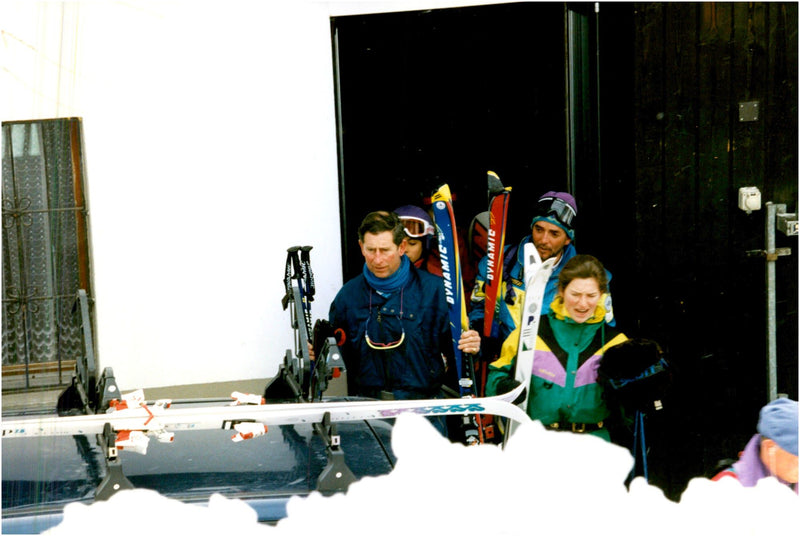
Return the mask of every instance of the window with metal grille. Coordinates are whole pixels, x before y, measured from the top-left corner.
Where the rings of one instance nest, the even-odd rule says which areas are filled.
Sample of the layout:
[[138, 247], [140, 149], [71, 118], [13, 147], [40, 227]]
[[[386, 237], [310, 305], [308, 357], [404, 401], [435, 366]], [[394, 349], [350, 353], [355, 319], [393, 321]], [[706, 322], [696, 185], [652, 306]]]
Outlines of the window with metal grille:
[[2, 193], [3, 303], [2, 322], [2, 387], [4, 392], [58, 386], [69, 382], [76, 358], [82, 350], [80, 311], [75, 305], [79, 289], [84, 289], [92, 303], [91, 267], [89, 247], [81, 118], [58, 119], [3, 122]]

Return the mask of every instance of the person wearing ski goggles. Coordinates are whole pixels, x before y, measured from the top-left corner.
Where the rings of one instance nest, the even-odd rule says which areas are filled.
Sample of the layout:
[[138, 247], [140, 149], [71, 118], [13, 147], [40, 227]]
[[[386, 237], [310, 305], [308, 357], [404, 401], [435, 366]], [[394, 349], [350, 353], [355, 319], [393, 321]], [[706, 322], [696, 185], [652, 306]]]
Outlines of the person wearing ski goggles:
[[425, 210], [417, 206], [411, 205], [405, 205], [395, 209], [393, 213], [397, 214], [403, 226], [406, 237], [406, 249], [405, 254], [416, 268], [428, 271], [428, 259], [430, 251], [432, 238], [435, 236], [435, 230], [431, 218]]
[[576, 205], [573, 197], [569, 193], [550, 191], [539, 198], [536, 207], [536, 213], [531, 223], [532, 235], [532, 240], [543, 262], [552, 257], [558, 257], [571, 243], [574, 238], [574, 221], [577, 215]]
[[400, 216], [400, 219], [403, 224], [405, 233], [411, 238], [421, 238], [434, 235], [434, 227], [428, 220], [413, 216]]
[[[511, 283], [507, 288], [505, 296], [498, 297], [498, 303], [501, 299], [508, 304], [513, 304], [517, 299], [516, 288], [524, 292], [524, 246], [528, 241], [534, 245], [542, 262], [554, 257], [558, 260], [547, 282], [541, 314], [545, 315], [550, 309], [550, 304], [555, 297], [559, 271], [577, 252], [573, 244], [577, 214], [577, 205], [573, 196], [566, 192], [549, 191], [539, 197], [535, 206], [535, 212], [531, 224], [531, 234], [524, 237], [517, 245], [507, 246], [504, 253], [503, 277]], [[471, 322], [476, 325], [482, 323], [482, 302], [485, 298], [482, 284], [486, 281], [487, 269], [484, 259], [478, 266], [478, 274], [471, 299], [472, 303]], [[514, 331], [514, 326], [506, 326], [508, 332]], [[513, 313], [510, 318], [516, 318]]]
[[[527, 291], [524, 276], [526, 260], [524, 253], [525, 245], [530, 242], [538, 253], [541, 261], [555, 258], [555, 264], [546, 283], [541, 305], [541, 318], [550, 313], [552, 304], [557, 295], [559, 274], [563, 268], [577, 253], [574, 243], [577, 214], [577, 205], [573, 196], [567, 192], [549, 191], [539, 197], [534, 207], [534, 213], [531, 223], [531, 231], [516, 244], [506, 246], [503, 253], [501, 277], [505, 283], [495, 300], [496, 308], [491, 330], [494, 335], [481, 342], [485, 358], [490, 361], [494, 359], [510, 362], [516, 357], [521, 320]], [[485, 303], [487, 299], [486, 286], [489, 277], [497, 275], [497, 262], [490, 273], [488, 255], [480, 261], [471, 296], [470, 327], [479, 332], [484, 332]], [[606, 314], [604, 321], [611, 327], [616, 325], [609, 290], [608, 300], [604, 303]], [[611, 281], [611, 273], [606, 270], [607, 280]]]
[[[551, 303], [556, 295], [558, 276], [562, 268], [577, 252], [573, 243], [575, 236], [575, 226], [577, 218], [577, 205], [574, 197], [567, 192], [549, 191], [538, 198], [531, 224], [531, 234], [526, 236], [516, 245], [508, 246], [504, 253], [503, 277], [514, 284], [508, 286], [506, 295], [498, 298], [509, 304], [514, 304], [516, 299], [515, 287], [524, 292], [524, 283], [518, 284], [514, 282], [524, 282], [523, 269], [525, 262], [523, 252], [525, 243], [530, 242], [534, 245], [542, 262], [554, 257], [557, 261], [547, 282], [541, 314], [545, 315], [549, 312]], [[485, 297], [482, 290], [482, 284], [486, 279], [487, 267], [479, 264], [478, 273], [472, 296], [472, 311], [470, 317], [472, 323], [477, 326], [482, 322], [481, 303]], [[613, 313], [609, 312], [608, 325], [615, 325]], [[514, 326], [506, 326], [508, 332], [514, 331]], [[609, 271], [608, 276], [610, 282], [611, 276]]]
[[568, 194], [556, 192], [549, 192], [541, 197], [537, 203], [537, 216], [546, 219], [554, 218], [558, 225], [572, 238], [574, 238], [574, 230], [573, 221], [577, 214], [574, 198]]

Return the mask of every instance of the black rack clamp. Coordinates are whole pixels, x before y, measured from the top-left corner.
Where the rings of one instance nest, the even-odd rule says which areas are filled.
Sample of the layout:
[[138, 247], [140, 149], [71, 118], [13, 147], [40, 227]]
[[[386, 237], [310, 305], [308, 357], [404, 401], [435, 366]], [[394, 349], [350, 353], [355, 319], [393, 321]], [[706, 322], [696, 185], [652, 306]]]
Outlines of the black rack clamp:
[[284, 357], [284, 361], [279, 367], [279, 372], [268, 383], [265, 388], [263, 398], [268, 401], [277, 401], [306, 402], [304, 395], [302, 384], [304, 375], [297, 359], [293, 357], [292, 351], [287, 349]]
[[116, 435], [110, 423], [105, 423], [103, 433], [97, 435], [98, 443], [103, 452], [106, 462], [106, 475], [98, 486], [95, 492], [95, 500], [106, 500], [112, 496], [118, 491], [126, 489], [134, 489], [133, 485], [123, 473], [121, 462], [118, 457], [118, 452], [116, 446]]
[[335, 376], [346, 370], [345, 363], [334, 336], [327, 336], [320, 345], [315, 344], [315, 346], [319, 346], [313, 371], [309, 400], [313, 402], [318, 393], [321, 402], [322, 395], [328, 388], [329, 381]]
[[356, 481], [356, 477], [349, 468], [346, 463], [343, 450], [341, 448], [341, 439], [337, 432], [335, 424], [330, 423], [330, 412], [325, 412], [321, 423], [314, 423], [314, 430], [322, 438], [326, 445], [326, 451], [328, 463], [318, 477], [317, 490], [324, 493], [346, 492], [350, 484]]
[[297, 378], [302, 378], [302, 370], [299, 365], [299, 361], [293, 357], [291, 350], [287, 349], [284, 357], [284, 361], [279, 367], [278, 374], [270, 380], [265, 389], [263, 397], [266, 401], [283, 400], [290, 400], [296, 402], [304, 402], [301, 381]]
[[89, 299], [85, 289], [79, 289], [72, 310], [73, 315], [80, 312], [81, 353], [76, 360], [76, 364], [71, 383], [59, 396], [57, 403], [57, 411], [59, 415], [91, 414], [103, 412], [108, 408], [111, 400], [120, 398], [120, 392], [115, 381], [113, 371], [110, 367], [106, 367], [98, 378], [99, 365], [94, 350], [94, 342]]

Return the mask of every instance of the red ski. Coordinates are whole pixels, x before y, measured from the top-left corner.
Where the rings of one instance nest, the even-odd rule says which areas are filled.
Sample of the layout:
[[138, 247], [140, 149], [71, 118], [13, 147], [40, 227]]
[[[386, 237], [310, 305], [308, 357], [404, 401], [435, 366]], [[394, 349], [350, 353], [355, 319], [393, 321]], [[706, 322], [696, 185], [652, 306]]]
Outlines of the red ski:
[[490, 223], [487, 239], [487, 272], [484, 290], [486, 296], [485, 301], [485, 307], [483, 333], [484, 337], [498, 337], [498, 328], [493, 325], [497, 299], [501, 288], [503, 276], [503, 270], [505, 231], [511, 187], [504, 187], [496, 173], [489, 171], [487, 175], [489, 198], [490, 196], [489, 207]]

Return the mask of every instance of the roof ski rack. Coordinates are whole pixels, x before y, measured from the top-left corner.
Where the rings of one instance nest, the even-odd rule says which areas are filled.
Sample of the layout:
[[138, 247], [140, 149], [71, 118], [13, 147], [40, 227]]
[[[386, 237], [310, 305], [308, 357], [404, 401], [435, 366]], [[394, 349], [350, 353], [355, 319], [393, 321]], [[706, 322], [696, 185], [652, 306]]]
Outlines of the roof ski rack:
[[96, 489], [95, 494], [95, 500], [107, 500], [118, 491], [126, 489], [134, 489], [134, 485], [130, 481], [123, 473], [121, 461], [119, 460], [116, 445], [116, 433], [109, 422], [104, 425], [103, 433], [97, 436], [98, 443], [102, 449], [106, 464], [107, 471], [106, 475]]
[[[295, 351], [287, 350], [282, 364], [277, 375], [265, 388], [264, 398], [269, 401], [281, 400], [295, 402], [312, 401], [327, 390], [329, 380], [340, 375], [345, 367], [332, 327], [325, 320], [320, 320], [312, 327], [310, 305], [315, 293], [314, 278], [310, 263], [310, 252], [313, 246], [294, 246], [287, 249], [284, 283], [285, 287], [285, 294], [281, 301], [284, 311], [289, 307], [291, 326], [294, 332]], [[316, 357], [314, 361], [310, 360], [309, 343], [313, 344]]]
[[[109, 408], [111, 400], [119, 398], [120, 392], [115, 380], [112, 368], [107, 366], [98, 376], [99, 365], [94, 350], [94, 341], [89, 299], [85, 289], [79, 289], [72, 307], [72, 315], [79, 313], [81, 352], [76, 361], [75, 368], [70, 384], [58, 397], [56, 407], [57, 415], [62, 416], [99, 414]], [[95, 500], [105, 500], [121, 489], [133, 489], [133, 485], [122, 472], [122, 465], [117, 455], [116, 442], [116, 434], [109, 423], [106, 423], [102, 434], [96, 435], [98, 444], [101, 448], [106, 466], [106, 473], [95, 492]]]
[[59, 415], [91, 414], [105, 411], [109, 406], [110, 401], [120, 396], [112, 368], [106, 367], [98, 377], [98, 363], [94, 350], [94, 341], [90, 308], [90, 302], [85, 289], [79, 289], [72, 310], [73, 315], [80, 311], [81, 353], [76, 360], [76, 364], [71, 383], [59, 396], [57, 403], [57, 411]]
[[317, 488], [321, 493], [333, 493], [347, 490], [350, 484], [356, 480], [355, 476], [346, 464], [341, 446], [341, 439], [337, 432], [335, 424], [331, 423], [330, 412], [325, 412], [322, 422], [314, 424], [314, 431], [318, 433], [325, 443], [328, 463], [318, 477]]
[[[323, 393], [327, 390], [331, 379], [340, 376], [345, 367], [332, 326], [325, 320], [319, 320], [311, 327], [310, 303], [313, 299], [314, 291], [313, 274], [310, 264], [310, 252], [313, 246], [295, 246], [288, 248], [284, 280], [286, 292], [282, 300], [283, 310], [289, 308], [291, 325], [294, 332], [295, 351], [287, 349], [278, 373], [266, 386], [263, 397], [267, 402], [280, 400], [290, 402], [302, 402], [313, 403], [318, 399], [321, 403]], [[322, 421], [313, 424], [314, 431], [322, 438], [326, 446], [327, 464], [318, 478], [318, 491], [328, 493], [345, 491], [355, 478], [345, 461], [340, 439], [335, 424], [330, 423], [330, 413], [326, 412]], [[311, 343], [315, 352], [315, 361], [310, 360], [309, 347]]]

